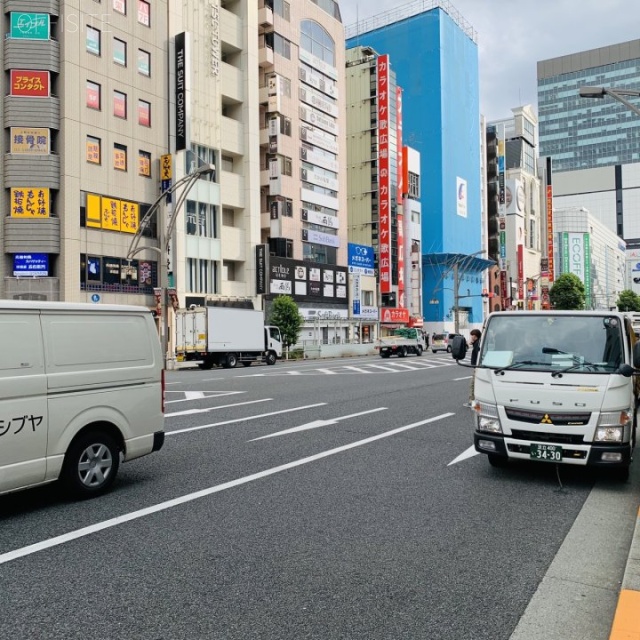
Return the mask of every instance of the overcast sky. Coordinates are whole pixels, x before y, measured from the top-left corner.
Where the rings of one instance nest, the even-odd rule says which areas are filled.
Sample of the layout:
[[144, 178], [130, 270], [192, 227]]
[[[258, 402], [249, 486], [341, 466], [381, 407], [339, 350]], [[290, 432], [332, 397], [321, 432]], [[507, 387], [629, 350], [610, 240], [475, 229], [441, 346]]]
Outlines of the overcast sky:
[[[537, 111], [537, 86], [536, 79], [537, 61], [640, 38], [640, 2], [635, 0], [525, 0], [452, 0], [450, 4], [468, 21], [478, 34], [481, 112], [491, 121], [511, 116], [511, 108], [531, 103]], [[404, 6], [420, 5], [420, 0], [406, 3], [401, 0], [338, 0], [345, 26], [390, 10], [402, 10]], [[424, 6], [432, 6], [431, 0], [424, 0]], [[405, 86], [405, 93], [411, 89]]]

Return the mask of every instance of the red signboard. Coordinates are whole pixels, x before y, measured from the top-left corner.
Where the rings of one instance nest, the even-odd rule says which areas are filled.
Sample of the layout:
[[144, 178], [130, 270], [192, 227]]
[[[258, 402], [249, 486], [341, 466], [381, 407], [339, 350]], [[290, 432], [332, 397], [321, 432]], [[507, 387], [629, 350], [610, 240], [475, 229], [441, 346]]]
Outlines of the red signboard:
[[380, 321], [383, 323], [391, 323], [408, 324], [410, 320], [410, 313], [408, 308], [393, 308], [385, 307], [380, 309]]
[[405, 303], [404, 294], [405, 293], [404, 266], [404, 223], [403, 194], [405, 190], [403, 182], [403, 158], [402, 135], [402, 89], [397, 86], [396, 95], [397, 127], [397, 240], [398, 262], [398, 302], [402, 307]]
[[518, 300], [524, 300], [524, 267], [523, 244], [517, 244], [517, 256], [518, 278]]
[[506, 309], [509, 305], [510, 301], [510, 291], [508, 294], [507, 291], [508, 287], [507, 274], [506, 270], [500, 270], [500, 281], [501, 301], [502, 309]]
[[547, 230], [547, 246], [548, 272], [549, 282], [554, 282], [554, 268], [553, 235], [553, 203], [552, 186], [547, 184], [546, 191], [546, 208]]
[[13, 69], [10, 73], [10, 95], [15, 96], [42, 97], [48, 97], [50, 93], [49, 72], [36, 70], [19, 70]]
[[381, 295], [392, 292], [391, 211], [391, 194], [390, 161], [389, 152], [390, 148], [389, 137], [390, 131], [389, 122], [390, 114], [389, 110], [390, 100], [388, 91], [390, 82], [389, 63], [389, 55], [380, 55], [377, 60], [377, 105], [378, 127], [378, 208], [379, 260], [379, 278]]

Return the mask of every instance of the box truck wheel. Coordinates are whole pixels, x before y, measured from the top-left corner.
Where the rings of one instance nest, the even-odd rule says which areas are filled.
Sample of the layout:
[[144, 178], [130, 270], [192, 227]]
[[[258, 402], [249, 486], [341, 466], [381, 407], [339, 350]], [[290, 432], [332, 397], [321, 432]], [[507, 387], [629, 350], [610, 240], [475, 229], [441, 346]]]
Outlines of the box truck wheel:
[[416, 355], [418, 356], [422, 356], [423, 352], [423, 350], [422, 346], [418, 345], [416, 349]]
[[237, 355], [234, 353], [230, 353], [226, 355], [226, 358], [224, 366], [226, 368], [234, 368], [237, 366], [238, 360]]
[[406, 346], [403, 346], [400, 350], [399, 354], [398, 355], [403, 358], [407, 356], [407, 350]]
[[275, 365], [277, 360], [277, 356], [276, 355], [273, 351], [269, 351], [266, 356], [265, 360], [267, 365]]
[[114, 439], [109, 435], [100, 431], [90, 431], [82, 435], [72, 442], [66, 454], [60, 478], [67, 489], [77, 497], [84, 498], [96, 496], [105, 492], [113, 483], [118, 471], [120, 460], [120, 452]]

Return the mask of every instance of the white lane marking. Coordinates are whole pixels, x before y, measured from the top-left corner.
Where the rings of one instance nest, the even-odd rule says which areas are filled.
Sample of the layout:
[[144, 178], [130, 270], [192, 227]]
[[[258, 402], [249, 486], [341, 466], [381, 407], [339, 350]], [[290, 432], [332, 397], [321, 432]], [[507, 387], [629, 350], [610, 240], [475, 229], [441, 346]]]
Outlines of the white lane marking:
[[320, 368], [316, 370], [319, 371], [328, 375], [338, 375], [337, 372], [330, 369], [324, 368]]
[[215, 423], [177, 430], [165, 431], [165, 436], [201, 430], [245, 421], [253, 420], [276, 415], [323, 406], [327, 403], [318, 403], [316, 404], [308, 405], [289, 409], [266, 413], [258, 415], [229, 420], [221, 422]]
[[241, 375], [235, 376], [235, 378], [239, 378], [258, 377], [263, 377], [267, 374], [251, 374], [247, 375]]
[[293, 375], [291, 376], [298, 375], [304, 375], [299, 371], [289, 371], [288, 370], [287, 375]]
[[473, 376], [464, 376], [466, 377], [454, 378], [453, 381], [459, 381], [472, 379]]
[[413, 371], [417, 371], [419, 369], [413, 366], [401, 363], [394, 363], [393, 366]]
[[199, 409], [192, 409], [166, 414], [165, 413], [165, 418], [180, 416], [190, 415], [223, 409], [254, 404], [271, 401], [274, 398], [265, 398], [256, 400], [237, 403], [233, 404], [223, 405]]
[[182, 383], [184, 382], [178, 381], [176, 382], [165, 382], [165, 386], [172, 385], [184, 384]]
[[395, 373], [398, 373], [398, 370], [388, 366], [371, 364], [370, 363], [369, 367], [375, 368]]
[[245, 391], [208, 391], [204, 392], [196, 391], [172, 391], [170, 390], [166, 393], [180, 393], [185, 395], [187, 397], [176, 400], [165, 401], [165, 404], [170, 404], [182, 402], [185, 402], [202, 399], [215, 399], [221, 397], [246, 393]]
[[374, 372], [368, 371], [359, 367], [351, 366], [343, 366], [342, 369], [352, 370], [359, 373], [371, 374]]
[[339, 421], [361, 416], [381, 411], [387, 410], [386, 406], [374, 409], [331, 419], [325, 420], [317, 420], [307, 424], [270, 434], [250, 440], [249, 442], [270, 438], [316, 428], [326, 426], [337, 424]]
[[0, 565], [40, 552], [95, 533], [203, 498], [225, 490], [239, 486], [294, 468], [374, 442], [420, 426], [453, 416], [455, 413], [447, 413], [401, 427], [345, 445], [338, 447], [253, 474], [166, 501], [85, 527], [27, 546], [0, 555]]
[[450, 466], [454, 464], [470, 458], [476, 455], [480, 455], [480, 452], [476, 451], [474, 446], [471, 446], [447, 465]]

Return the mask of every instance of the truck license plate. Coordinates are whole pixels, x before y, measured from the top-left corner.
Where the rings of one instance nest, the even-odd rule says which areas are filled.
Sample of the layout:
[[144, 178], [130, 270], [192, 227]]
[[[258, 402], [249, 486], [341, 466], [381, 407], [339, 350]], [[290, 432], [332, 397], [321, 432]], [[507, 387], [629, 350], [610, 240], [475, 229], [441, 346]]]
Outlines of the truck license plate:
[[562, 447], [556, 445], [552, 445], [532, 443], [530, 446], [530, 458], [532, 459], [555, 462], [559, 462], [562, 461]]

